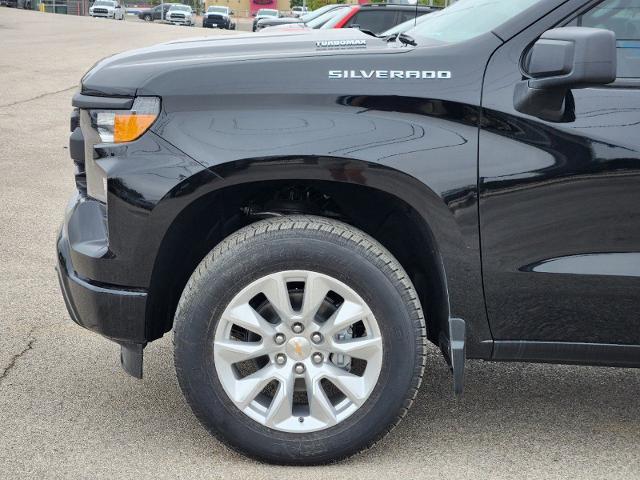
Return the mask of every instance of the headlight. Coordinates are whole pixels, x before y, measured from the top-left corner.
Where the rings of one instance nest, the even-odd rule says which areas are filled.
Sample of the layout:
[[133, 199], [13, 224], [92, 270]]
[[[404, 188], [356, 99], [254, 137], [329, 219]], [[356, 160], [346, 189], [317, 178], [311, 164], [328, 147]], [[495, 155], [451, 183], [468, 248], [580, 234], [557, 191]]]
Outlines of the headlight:
[[160, 110], [160, 99], [157, 97], [137, 97], [135, 100], [131, 110], [115, 110], [111, 111], [97, 110], [91, 110], [92, 122], [98, 133], [103, 143], [120, 143], [132, 141], [138, 138], [148, 130], [157, 118]]
[[91, 128], [82, 127], [85, 141], [85, 167], [88, 196], [106, 203], [107, 197], [107, 173], [104, 169], [103, 159], [96, 155], [95, 147], [101, 144], [114, 144], [132, 141], [138, 138], [148, 130], [159, 115], [160, 107], [160, 99], [156, 97], [137, 97], [130, 110], [81, 110], [81, 125], [91, 124]]

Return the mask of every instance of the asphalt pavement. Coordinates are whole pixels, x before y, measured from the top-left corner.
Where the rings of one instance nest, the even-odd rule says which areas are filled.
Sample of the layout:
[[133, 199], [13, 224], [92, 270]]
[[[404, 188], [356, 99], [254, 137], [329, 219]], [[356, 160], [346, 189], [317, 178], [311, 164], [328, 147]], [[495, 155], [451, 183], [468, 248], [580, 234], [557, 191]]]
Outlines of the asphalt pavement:
[[67, 314], [56, 280], [54, 243], [67, 200], [74, 190], [72, 163], [68, 155], [70, 100], [83, 73], [102, 57], [132, 48], [180, 38], [234, 33], [130, 21], [121, 22], [0, 8], [0, 479], [137, 479], [186, 478], [272, 479], [276, 478], [353, 479], [487, 479], [491, 478], [640, 479], [640, 370], [469, 361], [464, 399], [453, 399], [449, 372], [435, 348], [430, 349], [426, 377], [414, 407], [396, 430], [372, 450], [339, 464], [325, 467], [297, 468], [267, 466], [237, 455], [209, 436], [193, 417], [180, 392], [174, 375], [171, 334], [145, 349], [145, 379], [139, 382], [120, 371], [118, 346], [73, 324]]

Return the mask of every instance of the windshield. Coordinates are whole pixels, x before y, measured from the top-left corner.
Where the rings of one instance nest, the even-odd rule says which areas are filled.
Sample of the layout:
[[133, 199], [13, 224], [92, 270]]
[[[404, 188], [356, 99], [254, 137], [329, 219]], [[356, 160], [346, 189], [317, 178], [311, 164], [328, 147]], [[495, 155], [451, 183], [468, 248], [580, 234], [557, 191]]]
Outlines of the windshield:
[[207, 13], [227, 13], [227, 9], [226, 7], [212, 6], [207, 9]]
[[312, 21], [307, 23], [307, 26], [314, 28], [333, 28], [346, 14], [352, 8], [348, 7], [342, 7], [331, 11]]
[[277, 10], [265, 9], [261, 9], [257, 11], [257, 16], [278, 16], [278, 12]]
[[452, 5], [440, 11], [426, 15], [426, 19], [419, 25], [406, 32], [412, 36], [418, 36], [450, 43], [461, 42], [479, 36], [492, 30], [533, 5], [545, 0], [460, 0]]
[[337, 7], [334, 5], [326, 5], [322, 7], [311, 12], [309, 12], [301, 16], [300, 19], [303, 23], [306, 23], [322, 15], [328, 11], [333, 9]]
[[427, 19], [427, 15], [422, 15], [417, 18], [413, 18], [391, 28], [383, 33], [379, 34], [380, 37], [384, 37], [395, 34], [407, 32], [409, 30], [422, 23]]
[[103, 0], [98, 0], [92, 5], [95, 6], [100, 6], [113, 7], [115, 4], [115, 2]]
[[175, 5], [171, 7], [170, 10], [175, 11], [191, 11], [191, 7], [183, 5]]

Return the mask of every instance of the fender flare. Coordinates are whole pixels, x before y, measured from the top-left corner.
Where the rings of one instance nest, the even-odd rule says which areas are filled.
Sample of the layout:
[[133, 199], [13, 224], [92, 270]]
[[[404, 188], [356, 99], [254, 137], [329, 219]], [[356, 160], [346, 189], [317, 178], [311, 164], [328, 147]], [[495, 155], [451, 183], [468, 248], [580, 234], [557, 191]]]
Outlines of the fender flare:
[[[405, 203], [417, 213], [431, 236], [439, 257], [447, 300], [447, 317], [452, 318], [463, 318], [466, 324], [466, 336], [469, 341], [466, 349], [468, 356], [475, 358], [490, 358], [492, 340], [486, 315], [482, 287], [479, 250], [471, 248], [465, 241], [462, 228], [454, 215], [455, 205], [469, 201], [469, 196], [452, 194], [445, 198], [441, 197], [425, 184], [405, 173], [387, 166], [361, 160], [322, 156], [292, 157], [263, 157], [239, 160], [213, 166], [183, 180], [167, 193], [151, 212], [151, 217], [163, 220], [165, 231], [194, 202], [233, 186], [271, 180], [315, 180], [366, 186], [389, 194]], [[446, 318], [439, 326], [440, 332], [451, 332], [449, 323]], [[163, 247], [161, 242], [158, 251]]]

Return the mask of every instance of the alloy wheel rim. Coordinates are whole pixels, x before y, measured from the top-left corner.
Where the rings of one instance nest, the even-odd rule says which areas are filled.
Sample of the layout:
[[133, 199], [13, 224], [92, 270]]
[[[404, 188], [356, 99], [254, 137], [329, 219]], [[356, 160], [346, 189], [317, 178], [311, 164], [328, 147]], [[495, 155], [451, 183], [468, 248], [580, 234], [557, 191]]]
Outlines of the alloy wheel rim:
[[302, 433], [322, 430], [338, 424], [358, 410], [368, 399], [378, 380], [383, 360], [383, 341], [377, 320], [366, 303], [351, 287], [330, 276], [306, 270], [291, 270], [271, 274], [258, 279], [235, 295], [224, 311], [216, 328], [213, 351], [216, 373], [227, 395], [239, 410], [260, 424], [279, 431]]

